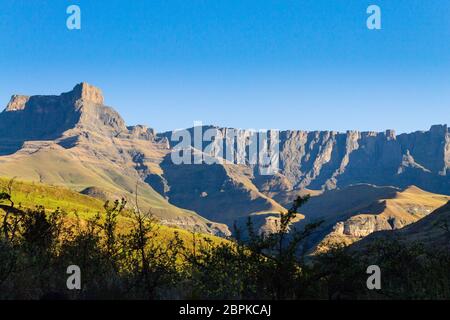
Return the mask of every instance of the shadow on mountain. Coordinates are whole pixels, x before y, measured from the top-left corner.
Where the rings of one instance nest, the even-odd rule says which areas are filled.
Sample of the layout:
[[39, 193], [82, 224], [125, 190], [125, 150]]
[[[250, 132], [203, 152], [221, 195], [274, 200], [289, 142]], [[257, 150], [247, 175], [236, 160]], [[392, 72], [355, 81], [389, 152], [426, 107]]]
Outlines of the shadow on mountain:
[[74, 127], [79, 119], [80, 115], [79, 111], [73, 107], [74, 97], [69, 94], [63, 94], [60, 96], [34, 96], [30, 97], [22, 96], [13, 96], [7, 107], [0, 115], [0, 135], [2, 138], [0, 141], [0, 155], [9, 155], [14, 153], [21, 149], [25, 141], [55, 140], [61, 136], [64, 131]]

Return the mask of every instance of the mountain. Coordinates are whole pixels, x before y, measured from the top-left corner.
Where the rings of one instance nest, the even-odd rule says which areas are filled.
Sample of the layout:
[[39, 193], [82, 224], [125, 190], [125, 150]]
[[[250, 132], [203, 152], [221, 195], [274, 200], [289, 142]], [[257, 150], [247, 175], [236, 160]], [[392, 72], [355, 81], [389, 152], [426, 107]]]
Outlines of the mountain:
[[0, 115], [0, 175], [47, 183], [67, 186], [85, 194], [103, 198], [125, 195], [133, 199], [137, 180], [139, 184], [139, 202], [143, 207], [152, 209], [165, 223], [186, 228], [195, 228], [225, 235], [230, 234], [226, 226], [208, 220], [225, 222], [231, 227], [234, 219], [254, 213], [275, 212], [284, 211], [283, 207], [259, 191], [252, 181], [251, 170], [247, 167], [230, 164], [222, 166], [196, 165], [177, 166], [170, 161], [171, 147], [167, 137], [156, 135], [154, 130], [142, 125], [127, 127], [118, 113], [112, 108], [105, 106], [101, 90], [86, 83], [80, 83], [72, 91], [56, 96], [24, 96], [14, 95], [4, 111]]
[[124, 196], [133, 202], [138, 188], [138, 202], [142, 209], [149, 209], [165, 224], [203, 232], [225, 235], [229, 234], [228, 227], [210, 221], [189, 210], [176, 207], [170, 203], [143, 181], [148, 172], [156, 172], [160, 170], [158, 164], [169, 150], [167, 142], [156, 138], [152, 129], [141, 126], [127, 127], [118, 113], [111, 108], [104, 105], [101, 90], [85, 83], [80, 83], [72, 91], [56, 96], [13, 96], [10, 102], [0, 116], [0, 175], [49, 184], [66, 186], [89, 195], [111, 195], [117, 198]]
[[362, 239], [376, 231], [385, 230], [397, 230], [422, 219], [441, 206], [450, 201], [450, 196], [436, 194], [425, 191], [413, 186], [402, 189], [394, 187], [382, 187], [365, 184], [357, 184], [342, 189], [328, 191], [311, 199], [301, 210], [305, 217], [302, 221], [297, 224], [297, 228], [301, 228], [305, 224], [320, 220], [324, 222], [310, 240], [310, 248], [316, 251], [326, 250], [331, 246], [339, 244], [348, 245]]
[[[15, 206], [11, 209], [9, 200], [0, 200], [0, 218], [2, 222], [6, 211], [12, 211], [17, 213], [21, 213], [28, 209], [35, 210], [37, 206], [43, 206], [47, 212], [53, 212], [60, 209], [66, 213], [63, 217], [63, 221], [66, 227], [78, 222], [77, 216], [82, 225], [87, 221], [94, 218], [97, 214], [105, 211], [104, 206], [105, 202], [95, 198], [87, 196], [66, 188], [58, 186], [51, 186], [35, 182], [26, 182], [18, 180], [13, 180], [11, 198]], [[193, 237], [190, 231], [163, 225], [157, 225], [158, 232], [155, 235], [161, 243], [166, 243], [173, 239], [176, 233], [188, 248], [193, 247]], [[133, 223], [132, 216], [127, 205], [121, 215], [117, 216], [117, 227], [120, 232], [127, 232]], [[201, 242], [207, 240], [214, 244], [226, 243], [227, 240], [212, 235], [204, 234], [200, 234], [196, 239]], [[10, 183], [10, 179], [0, 178], [0, 188], [3, 188]]]
[[352, 247], [352, 249], [361, 249], [376, 241], [385, 240], [396, 240], [406, 244], [419, 243], [429, 248], [436, 250], [448, 250], [450, 247], [450, 231], [449, 227], [450, 221], [450, 201], [424, 218], [399, 230], [384, 231], [376, 232], [367, 237], [359, 242], [355, 243]]
[[450, 133], [446, 125], [437, 125], [431, 127], [430, 131], [396, 135], [393, 130], [388, 130], [384, 133], [348, 131], [347, 133], [327, 132], [313, 132], [291, 131], [281, 133], [281, 172], [292, 184], [295, 189], [309, 188], [314, 189], [333, 189], [359, 183], [367, 183], [377, 185], [389, 185], [402, 188], [412, 185], [437, 193], [450, 193], [450, 180], [448, 176], [450, 165]]
[[[216, 132], [214, 144], [223, 148], [223, 153], [227, 155], [227, 148], [232, 149], [229, 153], [233, 155], [234, 171], [247, 182], [240, 185], [251, 186], [244, 191], [249, 195], [256, 188], [261, 194], [274, 201], [274, 203], [265, 202], [263, 197], [258, 197], [257, 206], [244, 202], [248, 209], [243, 211], [237, 195], [233, 195], [237, 205], [231, 213], [226, 204], [232, 201], [218, 201], [216, 197], [207, 195], [221, 193], [223, 199], [229, 195], [222, 187], [227, 185], [227, 181], [235, 181], [233, 175], [227, 174], [226, 165], [190, 165], [180, 166], [170, 165], [170, 161], [165, 162], [164, 173], [150, 183], [158, 190], [176, 204], [196, 211], [206, 207], [213, 218], [230, 225], [230, 220], [257, 213], [277, 213], [290, 206], [297, 195], [305, 194], [318, 195], [327, 190], [335, 190], [362, 183], [383, 186], [391, 186], [402, 189], [412, 185], [434, 193], [450, 195], [450, 180], [449, 176], [450, 158], [450, 137], [449, 128], [445, 125], [435, 125], [428, 131], [396, 135], [392, 129], [382, 133], [349, 131], [345, 133], [326, 131], [307, 132], [303, 131], [279, 131], [279, 171], [272, 175], [262, 175], [257, 165], [252, 164], [246, 159], [242, 161], [239, 150], [248, 151], [250, 130], [205, 126], [201, 128], [202, 133], [210, 129]], [[170, 131], [156, 135], [169, 141], [171, 148], [175, 148], [178, 141], [173, 142], [171, 138], [175, 131]], [[190, 175], [189, 186], [177, 184], [177, 177], [184, 174]], [[229, 144], [229, 133], [232, 129], [235, 140]], [[209, 209], [212, 207], [221, 209], [217, 214]], [[187, 130], [194, 136], [195, 127]], [[202, 144], [200, 148], [205, 152], [207, 144]], [[166, 192], [156, 186], [166, 186]], [[190, 147], [195, 147], [193, 141]]]
[[[214, 164], [175, 164], [171, 158], [177, 151], [176, 131], [158, 133], [144, 125], [128, 126], [114, 109], [105, 105], [101, 90], [86, 83], [80, 83], [72, 91], [56, 96], [28, 96], [14, 95], [0, 116], [0, 176], [11, 177], [68, 187], [78, 192], [104, 199], [123, 196], [135, 200], [137, 188], [139, 206], [150, 210], [166, 224], [215, 234], [228, 235], [235, 220], [244, 221], [249, 215], [258, 220], [262, 230], [272, 230], [278, 213], [289, 207], [297, 195], [310, 194], [314, 197], [302, 211], [306, 218], [296, 223], [301, 225], [315, 217], [326, 215], [329, 234], [337, 222], [353, 222], [369, 214], [369, 220], [377, 226], [367, 230], [402, 225], [416, 221], [405, 213], [405, 208], [392, 202], [401, 194], [415, 194], [408, 200], [411, 206], [420, 205], [430, 211], [441, 203], [426, 204], [432, 194], [424, 195], [425, 191], [445, 195], [450, 195], [450, 134], [447, 125], [432, 126], [429, 130], [397, 135], [391, 129], [381, 133], [349, 131], [342, 133], [331, 131], [307, 131], [293, 130], [277, 132], [269, 129], [268, 135], [279, 134], [278, 169], [267, 176], [259, 164], [251, 161], [246, 155], [251, 148], [252, 131], [211, 126], [200, 127], [204, 131], [209, 130], [218, 135], [211, 143], [219, 147], [224, 146], [224, 155], [231, 154], [231, 159], [207, 149], [208, 143], [201, 142], [199, 146], [194, 141], [188, 145], [195, 155], [217, 159], [227, 159]], [[405, 188], [413, 185], [423, 190], [413, 192]], [[186, 129], [191, 134], [195, 133], [196, 128]], [[421, 208], [418, 218], [425, 215]], [[323, 240], [324, 233], [317, 240]]]
[[[259, 175], [257, 168], [253, 166], [254, 175], [253, 182], [259, 189], [263, 190], [273, 198], [281, 200], [281, 205], [287, 206], [292, 199], [289, 195], [292, 191], [309, 189], [314, 192], [345, 187], [353, 184], [362, 183], [403, 188], [413, 185], [429, 191], [444, 194], [450, 194], [450, 129], [445, 125], [434, 125], [427, 131], [420, 131], [396, 135], [392, 129], [385, 132], [368, 132], [348, 131], [344, 134], [333, 131], [315, 131], [311, 132], [295, 130], [279, 131], [279, 170], [276, 175], [268, 176]], [[248, 145], [248, 136], [252, 133], [247, 130], [237, 130], [235, 142], [232, 146], [236, 161], [239, 154], [238, 146]], [[216, 144], [225, 144], [227, 133], [232, 128], [204, 127], [203, 131], [212, 128], [220, 132], [220, 136], [225, 138], [217, 138]], [[167, 132], [159, 135], [169, 140], [173, 132]]]

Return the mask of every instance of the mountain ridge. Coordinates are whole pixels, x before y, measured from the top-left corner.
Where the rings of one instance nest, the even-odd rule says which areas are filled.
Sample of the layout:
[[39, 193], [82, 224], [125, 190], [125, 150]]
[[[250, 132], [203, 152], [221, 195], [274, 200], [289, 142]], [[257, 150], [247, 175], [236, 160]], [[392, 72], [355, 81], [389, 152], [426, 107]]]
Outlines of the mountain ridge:
[[[279, 132], [280, 142], [280, 174], [288, 183], [282, 187], [282, 191], [289, 191], [296, 189], [328, 190], [346, 186], [356, 183], [370, 183], [378, 185], [391, 185], [404, 188], [412, 184], [434, 192], [450, 194], [450, 180], [448, 176], [450, 169], [450, 129], [445, 125], [432, 125], [429, 131], [418, 131], [396, 135], [394, 130], [389, 129], [384, 132], [376, 132], [372, 131], [362, 132], [349, 130], [345, 133], [340, 133], [336, 131], [312, 131], [292, 130]], [[235, 145], [245, 145], [245, 140], [250, 130], [238, 130]], [[219, 131], [221, 136], [225, 137], [227, 128], [222, 128], [214, 126], [204, 126], [205, 129], [211, 129]], [[169, 139], [172, 132], [168, 131], [157, 135]], [[238, 147], [233, 147], [236, 154]], [[192, 132], [193, 128], [188, 129]]]

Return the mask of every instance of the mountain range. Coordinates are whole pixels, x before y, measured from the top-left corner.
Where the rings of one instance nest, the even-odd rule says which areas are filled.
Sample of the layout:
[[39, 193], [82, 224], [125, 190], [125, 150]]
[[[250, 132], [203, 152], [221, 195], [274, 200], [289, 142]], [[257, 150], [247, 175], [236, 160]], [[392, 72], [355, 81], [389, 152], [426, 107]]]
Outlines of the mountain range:
[[[350, 243], [365, 237], [374, 231], [398, 229], [421, 219], [450, 200], [450, 131], [447, 125], [433, 125], [430, 130], [396, 135], [392, 129], [382, 132], [348, 132], [287, 130], [279, 132], [279, 169], [274, 175], [263, 175], [257, 166], [248, 162], [227, 162], [211, 164], [175, 164], [170, 160], [176, 144], [171, 138], [174, 132], [158, 133], [153, 129], [143, 125], [127, 126], [121, 116], [112, 108], [105, 105], [101, 90], [86, 83], [80, 83], [69, 92], [56, 96], [32, 96], [14, 95], [0, 116], [0, 176], [68, 187], [80, 193], [103, 199], [118, 197], [137, 198], [138, 205], [150, 211], [165, 224], [191, 230], [225, 236], [230, 236], [234, 222], [253, 217], [263, 230], [271, 230], [277, 213], [285, 211], [297, 195], [310, 194], [312, 198], [302, 211], [296, 224], [300, 225], [324, 217], [325, 223], [311, 243], [318, 248], [326, 241]], [[239, 134], [231, 145], [237, 158], [239, 146], [247, 146], [250, 130], [238, 130]], [[219, 132], [224, 138], [229, 128], [207, 126], [203, 128]], [[206, 152], [203, 147], [195, 152]]]

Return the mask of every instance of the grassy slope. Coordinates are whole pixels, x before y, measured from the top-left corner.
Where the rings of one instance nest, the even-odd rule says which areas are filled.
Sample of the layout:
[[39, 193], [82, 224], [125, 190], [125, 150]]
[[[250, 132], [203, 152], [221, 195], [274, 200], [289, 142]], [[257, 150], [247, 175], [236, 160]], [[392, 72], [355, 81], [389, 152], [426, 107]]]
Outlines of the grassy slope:
[[[20, 205], [24, 208], [34, 208], [38, 205], [44, 206], [49, 212], [59, 208], [67, 212], [69, 220], [75, 217], [74, 212], [77, 211], [80, 219], [89, 219], [99, 212], [102, 214], [104, 202], [100, 200], [84, 195], [78, 193], [66, 188], [58, 186], [50, 186], [34, 182], [14, 181], [13, 186], [12, 199], [16, 207]], [[167, 241], [173, 237], [174, 232], [178, 232], [179, 235], [189, 247], [192, 242], [193, 236], [191, 232], [181, 229], [161, 225], [159, 226], [160, 236], [162, 241]], [[119, 217], [119, 230], [125, 229], [131, 225], [132, 221], [124, 215]], [[206, 238], [210, 239], [215, 243], [219, 243], [226, 240], [206, 234], [197, 234], [197, 239]], [[0, 178], [0, 192], [10, 179], [5, 178]], [[5, 201], [1, 204], [9, 205], [9, 201]]]
[[[127, 175], [121, 175], [120, 173], [123, 168], [113, 166], [109, 164], [106, 166], [100, 161], [94, 164], [91, 159], [78, 158], [78, 154], [73, 155], [69, 152], [58, 146], [55, 145], [48, 149], [42, 149], [36, 152], [19, 152], [13, 155], [4, 157], [0, 157], [0, 176], [9, 177], [17, 177], [22, 180], [29, 181], [38, 181], [47, 184], [68, 187], [76, 191], [80, 191], [88, 187], [93, 186], [104, 189], [120, 197], [135, 198], [132, 194], [135, 188], [136, 181], [136, 177]], [[154, 190], [147, 185], [141, 184], [139, 188], [140, 202], [141, 206], [145, 209], [152, 208], [155, 215], [169, 219], [173, 219], [179, 217], [192, 217], [201, 221], [207, 221], [192, 211], [179, 208], [170, 204]]]
[[[12, 199], [16, 207], [20, 205], [25, 208], [32, 208], [38, 205], [42, 205], [49, 211], [59, 208], [70, 213], [77, 211], [81, 217], [87, 218], [103, 210], [103, 202], [100, 200], [80, 194], [65, 188], [54, 186], [50, 186], [34, 182], [14, 181], [13, 186]], [[0, 184], [2, 187], [6, 185], [10, 179], [4, 178], [0, 178]]]

